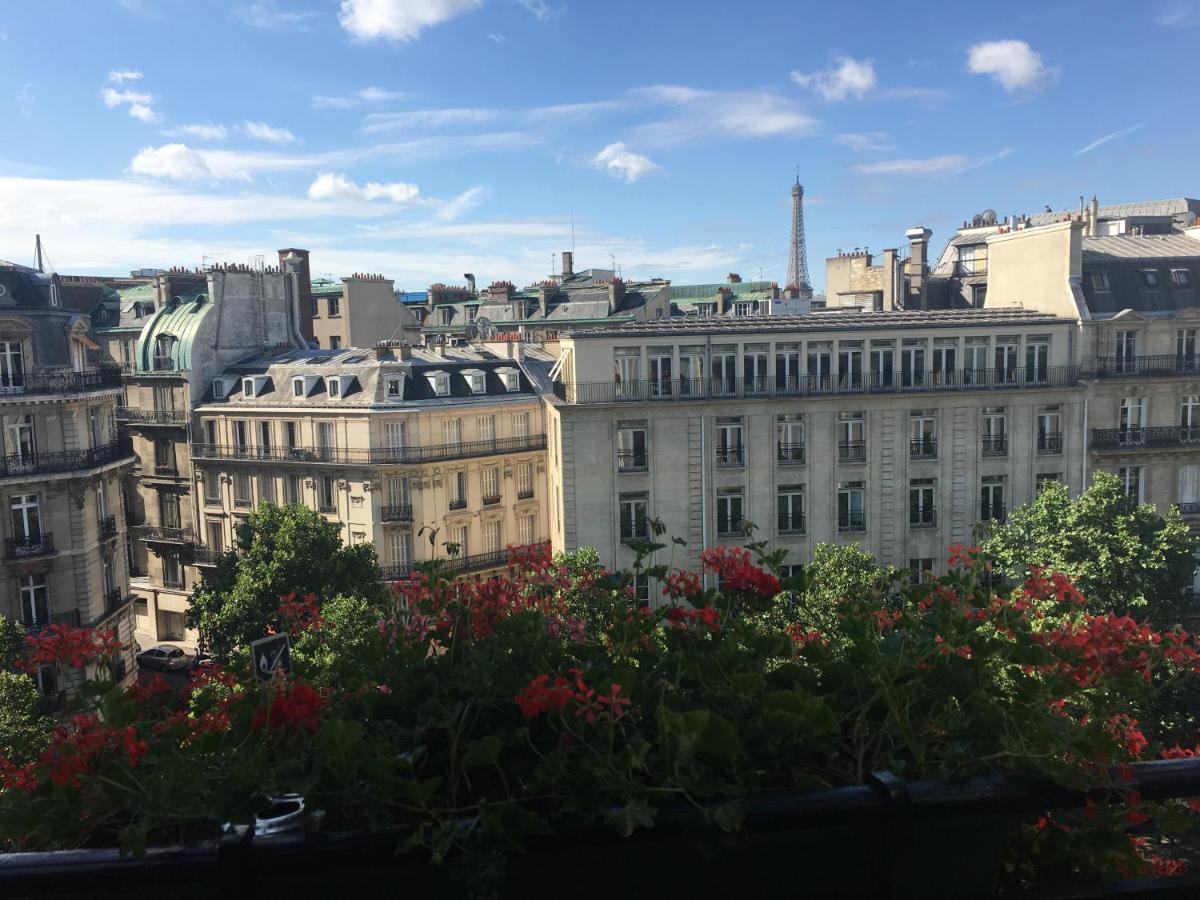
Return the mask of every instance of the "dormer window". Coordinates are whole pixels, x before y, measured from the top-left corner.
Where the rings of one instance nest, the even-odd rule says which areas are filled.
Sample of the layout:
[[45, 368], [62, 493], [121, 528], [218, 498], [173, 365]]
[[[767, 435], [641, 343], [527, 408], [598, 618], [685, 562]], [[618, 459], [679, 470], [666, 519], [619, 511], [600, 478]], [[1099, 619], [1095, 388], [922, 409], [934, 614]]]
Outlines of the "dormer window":
[[214, 399], [226, 399], [236, 383], [236, 379], [228, 377], [218, 377], [213, 379], [213, 395]]
[[168, 335], [161, 335], [156, 339], [153, 363], [153, 371], [173, 371], [175, 367], [172, 353], [175, 337]]
[[384, 384], [385, 388], [384, 393], [386, 402], [400, 402], [403, 398], [403, 376], [386, 376]]
[[1141, 275], [1144, 285], [1149, 288], [1158, 288], [1158, 274], [1156, 270], [1152, 269], [1141, 270]]
[[1179, 268], [1171, 270], [1171, 274], [1172, 280], [1175, 286], [1179, 288], [1186, 288], [1190, 287], [1190, 272], [1186, 269]]
[[269, 381], [268, 376], [249, 376], [242, 379], [242, 389], [244, 397], [255, 397], [259, 396], [265, 392]]
[[512, 368], [503, 368], [496, 370], [507, 392], [516, 392], [520, 390], [520, 375], [519, 370]]
[[463, 373], [473, 394], [486, 394], [486, 378], [485, 374], [482, 370], [474, 369], [465, 369]]
[[296, 397], [305, 397], [305, 391], [304, 380], [301, 376], [293, 379], [292, 385], [293, 395]]
[[336, 399], [341, 397], [341, 385], [338, 379], [332, 378], [327, 381], [327, 394], [330, 399]]
[[1109, 291], [1110, 287], [1107, 272], [1093, 272], [1091, 275], [1093, 289], [1097, 291]]
[[449, 396], [450, 392], [450, 378], [447, 372], [436, 371], [426, 374], [426, 378], [436, 396]]
[[292, 383], [293, 397], [301, 399], [309, 397], [321, 385], [322, 379], [318, 376], [313, 375], [293, 376]]
[[61, 300], [59, 286], [56, 280], [52, 280], [50, 286], [50, 305], [54, 307], [61, 306]]

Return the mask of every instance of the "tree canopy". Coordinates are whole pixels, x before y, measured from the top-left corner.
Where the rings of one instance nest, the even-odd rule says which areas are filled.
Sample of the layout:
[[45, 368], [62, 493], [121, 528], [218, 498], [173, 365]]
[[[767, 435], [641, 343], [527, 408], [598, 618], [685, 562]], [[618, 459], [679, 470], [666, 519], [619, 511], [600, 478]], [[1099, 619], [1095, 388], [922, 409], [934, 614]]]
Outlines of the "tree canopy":
[[318, 603], [339, 595], [375, 603], [384, 602], [387, 592], [372, 544], [342, 545], [342, 524], [329, 522], [310, 509], [301, 505], [278, 506], [262, 503], [239, 529], [239, 549], [222, 556], [213, 572], [194, 593], [187, 624], [198, 629], [208, 651], [223, 659], [232, 649], [263, 636], [265, 626], [279, 627], [278, 609], [282, 595], [315, 593]]

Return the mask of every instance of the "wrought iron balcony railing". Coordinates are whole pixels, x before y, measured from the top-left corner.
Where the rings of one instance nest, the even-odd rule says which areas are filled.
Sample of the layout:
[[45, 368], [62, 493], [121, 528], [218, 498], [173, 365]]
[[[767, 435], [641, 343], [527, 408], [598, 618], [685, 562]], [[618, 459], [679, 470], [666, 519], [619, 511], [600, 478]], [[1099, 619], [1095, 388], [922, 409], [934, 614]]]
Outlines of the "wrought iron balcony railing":
[[533, 488], [528, 488], [524, 489], [518, 490], [517, 495], [517, 500], [522, 500], [533, 499], [535, 495]]
[[1037, 453], [1040, 455], [1054, 455], [1063, 453], [1063, 442], [1061, 433], [1055, 432], [1053, 433], [1040, 433], [1037, 437]]
[[644, 451], [622, 451], [617, 452], [618, 471], [623, 473], [644, 472], [648, 470], [648, 454]]
[[933, 459], [937, 457], [937, 439], [931, 436], [910, 440], [910, 459]]
[[1006, 456], [1008, 452], [1008, 441], [1007, 436], [991, 436], [982, 438], [981, 452], [983, 457], [999, 457]]
[[117, 421], [131, 424], [163, 426], [186, 426], [190, 419], [190, 413], [184, 410], [158, 410], [119, 406], [116, 410]]
[[129, 440], [121, 439], [105, 445], [88, 449], [5, 456], [0, 457], [0, 478], [59, 473], [90, 469], [133, 456]]
[[644, 380], [609, 382], [554, 382], [554, 393], [559, 399], [572, 404], [589, 404], [773, 396], [786, 396], [1012, 390], [1069, 387], [1078, 385], [1078, 366], [1033, 366], [1004, 369], [987, 368], [944, 371], [902, 371], [863, 373], [843, 377], [831, 374], [776, 377], [678, 379], [667, 382]]
[[778, 518], [778, 533], [782, 535], [802, 535], [806, 533], [806, 523], [804, 515], [793, 515], [781, 514]]
[[1138, 428], [1092, 429], [1091, 446], [1093, 450], [1122, 450], [1178, 448], [1200, 449], [1200, 428], [1180, 426], [1155, 426]]
[[470, 442], [460, 442], [419, 447], [356, 449], [324, 447], [260, 447], [199, 443], [193, 446], [192, 456], [194, 460], [227, 460], [225, 461], [354, 465], [413, 464], [542, 450], [546, 450], [546, 438], [544, 434]]
[[745, 461], [744, 448], [741, 444], [736, 446], [716, 447], [715, 456], [715, 460], [717, 467], [738, 467], [744, 465]]
[[109, 515], [102, 518], [99, 522], [99, 532], [102, 539], [114, 537], [118, 534], [117, 520], [115, 515]]
[[498, 494], [491, 494], [482, 496], [482, 502], [484, 506], [491, 506], [500, 504], [502, 497]]
[[[449, 558], [439, 561], [441, 574], [452, 575], [487, 569], [505, 567], [509, 557], [509, 547], [504, 549], [476, 554]], [[383, 581], [396, 581], [408, 579], [416, 569], [414, 564], [382, 567]], [[547, 546], [547, 540], [533, 546]]]
[[1006, 506], [1002, 503], [985, 503], [981, 505], [980, 518], [981, 522], [994, 522], [1002, 525], [1006, 520]]
[[145, 541], [162, 543], [191, 544], [195, 541], [193, 530], [189, 528], [160, 526], [156, 525], [144, 525], [138, 527], [137, 532], [139, 537]]
[[866, 530], [866, 518], [865, 513], [840, 513], [838, 520], [838, 532], [861, 532]]
[[47, 617], [40, 618], [36, 621], [22, 621], [23, 628], [27, 634], [35, 635], [40, 633], [55, 624], [63, 624], [78, 627], [81, 621], [78, 609], [61, 612], [52, 613]]
[[5, 556], [10, 559], [20, 559], [55, 554], [55, 548], [54, 535], [50, 532], [43, 532], [38, 535], [30, 535], [23, 537], [12, 537], [5, 539]]
[[1192, 375], [1200, 373], [1200, 355], [1192, 354], [1161, 354], [1157, 355], [1131, 355], [1097, 356], [1096, 361], [1096, 375], [1100, 377], [1158, 377], [1178, 375]]
[[413, 520], [413, 509], [411, 504], [393, 504], [381, 507], [381, 520], [386, 523], [411, 523]]
[[452, 499], [448, 501], [448, 506], [450, 510], [458, 510], [465, 509], [467, 505], [467, 500], [463, 497], [458, 499]]
[[918, 529], [925, 528], [934, 528], [937, 524], [936, 510], [931, 508], [910, 509], [909, 522], [910, 528]]
[[223, 553], [223, 551], [205, 547], [195, 547], [192, 552], [192, 562], [197, 565], [204, 566], [215, 566]]
[[777, 461], [782, 465], [801, 465], [805, 463], [806, 459], [806, 447], [805, 443], [777, 443]]
[[866, 460], [866, 441], [844, 441], [838, 443], [838, 458], [840, 462], [862, 462]]
[[122, 372], [113, 366], [98, 369], [80, 372], [54, 373], [10, 374], [0, 375], [0, 402], [7, 396], [17, 395], [63, 394], [78, 393], [120, 387], [122, 383]]

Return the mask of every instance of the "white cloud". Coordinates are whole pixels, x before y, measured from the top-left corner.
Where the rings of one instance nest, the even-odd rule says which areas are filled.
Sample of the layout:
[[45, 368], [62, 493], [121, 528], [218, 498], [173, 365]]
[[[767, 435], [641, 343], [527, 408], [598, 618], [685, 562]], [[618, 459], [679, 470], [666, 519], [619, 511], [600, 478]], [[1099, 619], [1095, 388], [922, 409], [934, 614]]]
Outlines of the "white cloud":
[[506, 41], [505, 35], [501, 33], [496, 32], [488, 34], [488, 39], [498, 44], [503, 43]]
[[101, 96], [107, 108], [111, 109], [126, 106], [129, 116], [145, 123], [154, 122], [157, 118], [152, 106], [153, 98], [150, 94], [131, 91], [118, 90], [111, 88], [104, 88], [101, 92]]
[[628, 92], [627, 97], [630, 102], [673, 107], [680, 111], [680, 115], [645, 124], [634, 129], [631, 136], [641, 145], [667, 147], [693, 140], [711, 138], [715, 136], [735, 138], [794, 137], [807, 136], [815, 130], [817, 121], [799, 109], [792, 101], [766, 91], [705, 91], [677, 85], [659, 85]]
[[623, 142], [615, 142], [607, 145], [594, 156], [591, 162], [593, 167], [606, 172], [615, 177], [623, 178], [630, 183], [652, 175], [664, 174], [665, 170], [645, 156], [628, 150]]
[[860, 99], [875, 87], [877, 80], [871, 59], [859, 60], [845, 56], [836, 58], [834, 66], [828, 69], [807, 74], [796, 71], [791, 72], [792, 80], [801, 85], [812, 89], [827, 102], [844, 101], [852, 97]]
[[482, 186], [475, 186], [464, 191], [455, 197], [447, 201], [436, 201], [437, 217], [443, 221], [451, 221], [458, 218], [467, 211], [478, 206], [488, 196], [488, 189]]
[[151, 107], [145, 104], [139, 103], [134, 103], [130, 105], [128, 112], [130, 116], [144, 123], [151, 123], [156, 121], [157, 116]]
[[834, 142], [856, 151], [884, 151], [894, 149], [894, 145], [888, 143], [888, 136], [882, 132], [869, 132], [867, 133], [841, 133], [833, 136]]
[[1005, 40], [981, 42], [970, 47], [967, 53], [967, 69], [970, 73], [989, 75], [996, 79], [1009, 92], [1024, 89], [1036, 89], [1054, 76], [1055, 71], [1047, 66], [1042, 56], [1034, 51], [1026, 41], [1009, 39]]
[[140, 80], [143, 76], [143, 72], [136, 70], [110, 70], [108, 77], [109, 82], [122, 84], [128, 81], [133, 81]]
[[220, 140], [228, 137], [228, 128], [223, 125], [210, 122], [206, 123], [196, 123], [186, 124], [163, 132], [169, 136], [188, 137], [204, 140]]
[[410, 183], [400, 182], [383, 183], [369, 182], [363, 185], [358, 185], [343, 174], [333, 173], [321, 173], [309, 187], [306, 195], [313, 200], [341, 199], [346, 200], [385, 200], [399, 204], [412, 204], [420, 201], [420, 192], [418, 186]]
[[1163, 7], [1155, 17], [1156, 24], [1164, 27], [1180, 29], [1200, 26], [1200, 5], [1192, 0], [1182, 0]]
[[1074, 155], [1078, 156], [1088, 153], [1101, 146], [1112, 141], [1128, 136], [1142, 127], [1144, 123], [1139, 123], [1127, 128], [1106, 134], [1094, 140], [1085, 146], [1076, 151]]
[[449, 20], [473, 11], [482, 5], [483, 0], [342, 0], [339, 13], [339, 22], [346, 31], [359, 40], [383, 39], [405, 41], [415, 40], [423, 29]]
[[850, 167], [855, 173], [863, 175], [925, 176], [938, 175], [951, 175], [977, 168], [1010, 155], [1014, 152], [1013, 148], [1005, 147], [996, 153], [985, 157], [974, 158], [963, 154], [947, 154], [924, 158], [903, 158], [860, 164]]
[[544, 21], [558, 14], [561, 10], [553, 8], [544, 0], [518, 0], [519, 4], [536, 17], [538, 21]]
[[296, 138], [289, 130], [271, 126], [263, 122], [245, 121], [241, 127], [242, 132], [253, 139], [279, 144], [286, 144], [295, 142]]
[[282, 9], [274, 2], [255, 2], [234, 7], [231, 13], [233, 17], [251, 26], [266, 29], [303, 28], [320, 15], [316, 11], [310, 10], [291, 11]]
[[500, 115], [498, 110], [467, 108], [413, 110], [389, 113], [373, 113], [366, 116], [363, 121], [363, 131], [370, 133], [392, 130], [415, 129], [433, 129], [459, 125], [478, 125], [497, 119]]
[[138, 152], [130, 164], [130, 169], [133, 173], [158, 178], [181, 180], [217, 179], [222, 177], [215, 172], [201, 153], [192, 150], [182, 143], [172, 143], [157, 147], [147, 147]]
[[20, 113], [23, 118], [29, 118], [32, 116], [35, 103], [32, 87], [32, 83], [27, 82], [21, 88], [15, 96], [15, 102]]
[[310, 101], [314, 109], [353, 109], [364, 105], [381, 103], [400, 99], [404, 96], [402, 92], [388, 90], [377, 86], [370, 86], [354, 92], [350, 95], [336, 96], [313, 96]]
[[881, 100], [911, 101], [932, 106], [949, 100], [952, 95], [949, 91], [943, 89], [907, 86], [897, 86], [880, 91], [876, 96]]

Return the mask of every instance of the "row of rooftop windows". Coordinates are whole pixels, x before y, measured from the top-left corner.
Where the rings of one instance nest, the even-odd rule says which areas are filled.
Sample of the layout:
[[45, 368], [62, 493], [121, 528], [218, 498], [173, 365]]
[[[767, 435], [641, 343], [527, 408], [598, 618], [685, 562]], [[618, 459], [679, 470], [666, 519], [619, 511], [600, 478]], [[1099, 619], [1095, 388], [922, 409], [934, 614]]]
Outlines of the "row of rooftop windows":
[[[338, 399], [352, 393], [358, 386], [357, 375], [298, 375], [291, 378], [292, 399], [305, 399], [324, 396], [329, 399]], [[435, 396], [446, 397], [452, 394], [451, 378], [455, 373], [464, 379], [471, 394], [487, 395], [487, 372], [479, 369], [464, 369], [454, 373], [437, 369], [422, 373]], [[264, 397], [273, 391], [272, 377], [265, 375], [254, 375], [241, 378], [242, 396], [248, 398]], [[404, 400], [404, 375], [384, 375], [384, 398], [391, 403]], [[494, 369], [506, 393], [520, 392], [520, 372], [514, 368]], [[213, 380], [213, 395], [215, 399], [227, 399], [231, 394], [237, 379], [229, 376], [219, 376]]]
[[[1190, 289], [1192, 285], [1189, 269], [1184, 268], [1171, 268], [1170, 273], [1170, 281], [1174, 288], [1181, 289]], [[1104, 271], [1092, 271], [1090, 275], [1092, 288], [1098, 292], [1107, 292], [1111, 290], [1108, 273]], [[1151, 268], [1139, 269], [1140, 278], [1143, 286], [1150, 289], [1158, 289], [1160, 280], [1158, 269]]]

